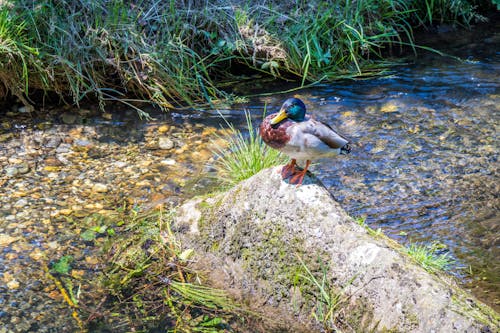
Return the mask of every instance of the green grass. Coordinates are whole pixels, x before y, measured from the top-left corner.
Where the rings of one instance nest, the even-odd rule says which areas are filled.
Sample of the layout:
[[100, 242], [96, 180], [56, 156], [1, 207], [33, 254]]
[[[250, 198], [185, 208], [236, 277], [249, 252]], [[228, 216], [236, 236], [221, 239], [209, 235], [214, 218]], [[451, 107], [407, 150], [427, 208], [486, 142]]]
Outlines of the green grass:
[[234, 128], [232, 124], [227, 123], [230, 133], [226, 138], [227, 146], [214, 148], [214, 154], [216, 158], [215, 166], [221, 180], [225, 182], [233, 185], [254, 175], [264, 169], [274, 166], [286, 163], [288, 158], [280, 152], [269, 147], [265, 144], [253, 127], [251, 118], [249, 112], [245, 112], [247, 127], [248, 137], [242, 132]]
[[[170, 227], [172, 213], [151, 212], [142, 214], [132, 210], [128, 216], [126, 214], [120, 219], [122, 226], [117, 228], [117, 232], [109, 240], [103, 250], [107, 258], [103, 273], [98, 280], [95, 291], [108, 299], [103, 320], [106, 324], [107, 329], [122, 331], [125, 326], [130, 331], [148, 331], [161, 327], [167, 331], [180, 332], [231, 332], [228, 323], [242, 313], [237, 304], [223, 291], [203, 284], [203, 276], [190, 267], [194, 253], [193, 249], [183, 248]], [[89, 322], [90, 327], [98, 327], [99, 323]]]
[[302, 284], [302, 288], [308, 286], [313, 297], [313, 308], [311, 312], [311, 315], [316, 321], [322, 325], [324, 332], [340, 332], [339, 328], [337, 327], [339, 313], [340, 315], [342, 309], [347, 306], [349, 297], [345, 292], [345, 288], [354, 282], [355, 277], [348, 281], [344, 288], [339, 288], [333, 285], [325, 265], [321, 263], [321, 270], [319, 278], [308, 268], [301, 258], [298, 258], [305, 273], [306, 274], [298, 273], [295, 279], [295, 285]]
[[410, 256], [414, 260], [426, 270], [432, 272], [447, 270], [454, 260], [448, 256], [448, 253], [438, 254], [440, 247], [436, 244], [438, 243], [434, 243], [430, 245], [424, 245], [412, 244], [405, 248], [404, 252]]
[[27, 104], [29, 102], [24, 98], [29, 89], [29, 70], [35, 69], [41, 71], [41, 64], [37, 61], [38, 51], [34, 48], [30, 46], [32, 42], [26, 32], [27, 26], [25, 21], [14, 16], [8, 8], [0, 8], [0, 84], [0, 98], [6, 95], [9, 90]]
[[485, 17], [477, 13], [476, 8], [481, 1], [453, 0], [423, 0], [421, 1], [414, 1], [413, 5], [419, 13], [417, 17], [421, 24], [425, 25], [440, 24], [446, 23], [449, 24], [460, 24], [469, 27], [471, 23], [487, 21]]
[[[107, 101], [119, 100], [133, 106], [132, 97], [151, 102], [164, 108], [172, 108], [179, 105], [203, 103], [230, 96], [215, 87], [214, 73], [220, 61], [226, 64], [231, 55], [224, 49], [213, 50], [212, 44], [216, 44], [219, 37], [218, 27], [213, 19], [222, 17], [208, 7], [203, 10], [176, 7], [174, 1], [166, 2], [143, 0], [133, 4], [127, 1], [116, 0], [108, 1], [103, 0], [93, 1], [76, 0], [57, 1], [45, 0], [34, 2], [27, 0], [12, 1], [13, 9], [4, 9], [8, 14], [10, 24], [18, 28], [14, 40], [20, 43], [25, 41], [29, 48], [20, 48], [19, 58], [25, 62], [17, 66], [25, 69], [23, 78], [28, 82], [29, 91], [38, 89], [72, 99], [68, 101], [77, 104], [85, 98], [95, 96], [103, 104]], [[4, 86], [17, 96], [19, 88], [10, 82], [3, 80]], [[30, 50], [37, 50], [38, 58], [28, 57]], [[11, 69], [0, 74], [0, 78], [8, 75]]]
[[14, 94], [26, 104], [35, 104], [50, 97], [76, 105], [88, 98], [97, 98], [102, 108], [108, 101], [119, 101], [136, 108], [143, 115], [137, 106], [139, 101], [152, 103], [166, 109], [205, 104], [212, 106], [222, 100], [232, 101], [234, 97], [226, 88], [249, 77], [240, 73], [251, 71], [271, 76], [297, 80], [298, 84], [383, 73], [395, 60], [388, 60], [394, 47], [413, 46], [413, 27], [441, 23], [469, 25], [484, 18], [476, 12], [476, 5], [486, 2], [477, 0], [372, 0], [356, 1], [346, 0], [297, 2], [293, 1], [280, 2], [264, 1], [258, 3], [222, 1], [215, 2], [142, 0], [131, 2], [123, 0], [39, 0], [9, 0], [0, 3], [0, 99]]
[[[407, 10], [394, 10], [398, 5], [396, 0], [392, 4], [375, 0], [356, 2], [338, 0], [329, 3], [321, 2], [314, 8], [302, 9], [299, 15], [284, 21], [285, 29], [290, 32], [284, 34], [283, 40], [288, 56], [284, 65], [291, 72], [302, 78], [302, 85], [309, 81], [328, 80], [345, 77], [363, 76], [376, 74], [388, 67], [382, 54], [383, 48], [388, 47], [401, 38], [400, 33], [407, 34], [411, 37], [411, 28], [407, 22]], [[278, 26], [274, 28], [284, 28]]]
[[368, 226], [365, 221], [366, 221], [366, 218], [364, 217], [357, 217], [359, 218], [354, 218], [354, 221], [361, 226], [365, 228], [365, 229], [370, 235], [375, 237], [379, 236], [383, 236], [384, 234], [381, 228], [374, 229]]
[[[430, 245], [425, 245], [411, 244], [408, 246], [402, 248], [402, 252], [406, 254], [414, 260], [425, 269], [430, 272], [445, 271], [453, 264], [454, 260], [448, 256], [448, 253], [439, 254], [439, 252], [443, 250], [443, 245], [435, 242]], [[354, 221], [365, 229], [371, 236], [376, 237], [383, 236], [384, 234], [381, 228], [373, 229], [368, 226], [365, 221], [366, 217], [354, 218]], [[400, 248], [399, 244], [396, 248]]]

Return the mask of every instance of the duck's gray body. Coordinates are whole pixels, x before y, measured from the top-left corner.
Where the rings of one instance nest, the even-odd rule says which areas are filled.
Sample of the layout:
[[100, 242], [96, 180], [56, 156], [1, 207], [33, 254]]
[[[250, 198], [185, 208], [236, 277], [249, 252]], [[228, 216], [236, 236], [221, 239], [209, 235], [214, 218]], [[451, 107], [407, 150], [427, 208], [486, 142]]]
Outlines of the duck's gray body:
[[309, 119], [305, 121], [297, 123], [293, 126], [289, 126], [286, 131], [290, 139], [287, 144], [279, 150], [291, 158], [299, 160], [312, 160], [322, 158], [333, 157], [340, 154], [343, 148], [347, 146], [349, 142], [331, 129], [329, 126], [313, 119]]

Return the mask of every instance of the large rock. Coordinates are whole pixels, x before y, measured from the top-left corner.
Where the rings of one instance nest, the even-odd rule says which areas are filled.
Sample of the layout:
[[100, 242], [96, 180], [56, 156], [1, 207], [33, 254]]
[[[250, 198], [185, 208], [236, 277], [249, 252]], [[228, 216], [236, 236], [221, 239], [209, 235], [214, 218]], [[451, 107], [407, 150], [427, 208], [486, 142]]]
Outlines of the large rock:
[[[428, 273], [403, 253], [399, 245], [383, 236], [370, 236], [365, 228], [355, 223], [317, 180], [308, 176], [301, 187], [289, 184], [281, 179], [278, 169], [267, 169], [238, 185], [226, 193], [214, 197], [193, 199], [179, 208], [174, 226], [189, 246], [194, 247], [203, 258], [200, 262], [212, 267], [209, 275], [215, 285], [229, 290], [254, 310], [273, 314], [275, 326], [284, 331], [309, 331], [322, 328], [311, 313], [315, 313], [326, 329], [340, 328], [344, 331], [419, 332], [497, 332], [499, 328], [499, 315], [462, 290], [449, 277]], [[327, 311], [320, 312], [319, 306], [327, 298], [339, 295], [339, 306], [330, 318]], [[325, 289], [324, 297], [307, 271], [306, 266]]]

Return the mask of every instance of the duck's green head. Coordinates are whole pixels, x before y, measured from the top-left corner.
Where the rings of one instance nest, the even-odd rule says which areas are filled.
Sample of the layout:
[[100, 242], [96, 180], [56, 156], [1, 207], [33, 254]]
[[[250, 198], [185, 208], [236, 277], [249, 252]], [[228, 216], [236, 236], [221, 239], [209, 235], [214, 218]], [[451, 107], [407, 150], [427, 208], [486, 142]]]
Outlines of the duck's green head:
[[287, 118], [297, 122], [304, 121], [306, 112], [306, 107], [304, 103], [300, 99], [296, 98], [288, 98], [283, 104], [278, 114], [270, 121], [271, 125], [277, 124], [283, 120]]

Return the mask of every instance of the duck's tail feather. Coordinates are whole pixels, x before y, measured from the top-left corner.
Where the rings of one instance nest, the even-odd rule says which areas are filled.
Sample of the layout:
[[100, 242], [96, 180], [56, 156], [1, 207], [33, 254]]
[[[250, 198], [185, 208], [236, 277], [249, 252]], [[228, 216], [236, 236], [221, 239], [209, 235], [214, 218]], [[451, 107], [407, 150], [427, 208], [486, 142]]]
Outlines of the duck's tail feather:
[[351, 148], [349, 144], [345, 144], [344, 146], [340, 148], [340, 154], [349, 154], [351, 152]]

